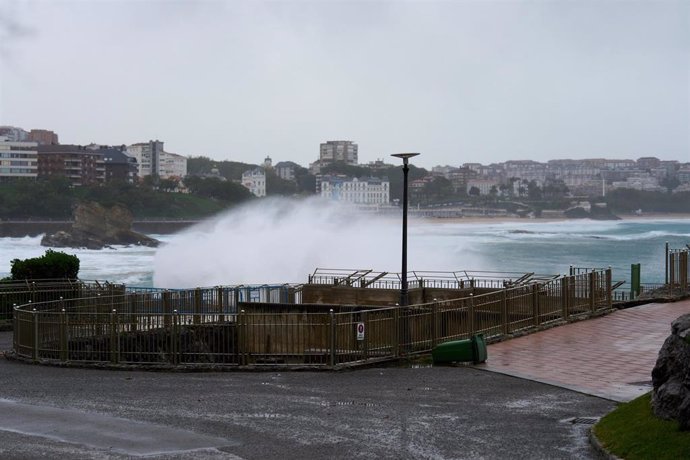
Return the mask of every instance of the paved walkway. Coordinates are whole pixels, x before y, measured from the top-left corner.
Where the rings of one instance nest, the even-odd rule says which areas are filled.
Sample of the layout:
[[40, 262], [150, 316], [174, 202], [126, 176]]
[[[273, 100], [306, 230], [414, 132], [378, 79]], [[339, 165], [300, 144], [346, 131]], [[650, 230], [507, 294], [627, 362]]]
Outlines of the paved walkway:
[[488, 361], [477, 368], [551, 384], [616, 401], [628, 401], [651, 390], [651, 373], [661, 346], [670, 333], [672, 321], [683, 314], [690, 313], [690, 300], [671, 303], [649, 304], [618, 311], [606, 316], [570, 324], [488, 346]]

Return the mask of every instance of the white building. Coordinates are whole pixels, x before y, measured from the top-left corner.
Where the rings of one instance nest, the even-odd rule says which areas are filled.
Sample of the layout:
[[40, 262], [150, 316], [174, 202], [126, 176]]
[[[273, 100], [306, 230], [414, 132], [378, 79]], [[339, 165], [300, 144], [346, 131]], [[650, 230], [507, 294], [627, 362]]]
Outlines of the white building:
[[159, 176], [162, 178], [174, 178], [183, 179], [187, 174], [187, 158], [181, 155], [162, 151], [159, 158]]
[[246, 188], [253, 194], [258, 197], [266, 197], [266, 175], [263, 169], [259, 168], [255, 168], [242, 174], [242, 185]]
[[156, 140], [147, 142], [132, 144], [126, 148], [126, 154], [137, 159], [139, 169], [138, 174], [139, 178], [151, 175], [158, 175], [161, 179], [174, 178], [183, 178], [187, 173], [187, 158], [181, 155], [176, 154], [164, 151], [164, 142]]
[[0, 136], [0, 181], [9, 178], [30, 178], [34, 179], [37, 177], [38, 161], [37, 142], [10, 141], [6, 136]]
[[475, 187], [479, 190], [480, 195], [489, 195], [493, 187], [495, 187], [497, 191], [500, 184], [496, 180], [482, 179], [471, 179], [467, 181], [467, 193], [469, 194], [472, 188]]
[[363, 179], [361, 180], [356, 178], [352, 179], [341, 177], [328, 176], [321, 179], [321, 196], [327, 199], [355, 204], [370, 205], [379, 205], [388, 204], [390, 200], [390, 186], [388, 181], [383, 180], [376, 178]]

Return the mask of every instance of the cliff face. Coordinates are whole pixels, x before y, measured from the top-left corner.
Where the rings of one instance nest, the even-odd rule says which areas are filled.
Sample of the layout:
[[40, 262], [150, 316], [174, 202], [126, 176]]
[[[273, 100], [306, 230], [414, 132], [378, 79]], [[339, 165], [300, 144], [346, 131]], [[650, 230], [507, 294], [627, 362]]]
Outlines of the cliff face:
[[111, 245], [140, 245], [154, 247], [158, 245], [158, 241], [145, 235], [131, 230], [133, 219], [131, 212], [122, 206], [116, 205], [110, 208], [104, 208], [99, 203], [80, 203], [74, 210], [74, 223], [70, 231], [60, 231], [54, 234], [45, 236], [41, 242], [42, 246], [99, 249]]

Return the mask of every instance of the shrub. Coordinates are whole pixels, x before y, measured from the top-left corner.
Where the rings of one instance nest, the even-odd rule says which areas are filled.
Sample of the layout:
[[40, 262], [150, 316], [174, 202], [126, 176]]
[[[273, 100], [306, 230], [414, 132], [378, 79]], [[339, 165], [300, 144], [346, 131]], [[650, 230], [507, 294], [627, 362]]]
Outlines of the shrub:
[[76, 279], [78, 274], [80, 262], [76, 256], [48, 249], [44, 255], [40, 257], [25, 259], [26, 260], [15, 259], [11, 261], [11, 275], [13, 280], [36, 279], [54, 279], [63, 278]]

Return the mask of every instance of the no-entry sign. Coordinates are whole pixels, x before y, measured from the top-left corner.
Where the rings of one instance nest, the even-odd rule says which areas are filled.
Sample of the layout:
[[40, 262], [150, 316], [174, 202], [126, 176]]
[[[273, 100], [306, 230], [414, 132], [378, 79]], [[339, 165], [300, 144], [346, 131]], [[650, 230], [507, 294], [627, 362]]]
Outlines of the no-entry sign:
[[360, 322], [356, 324], [356, 330], [357, 340], [360, 341], [364, 340], [365, 336], [365, 323], [361, 322]]

